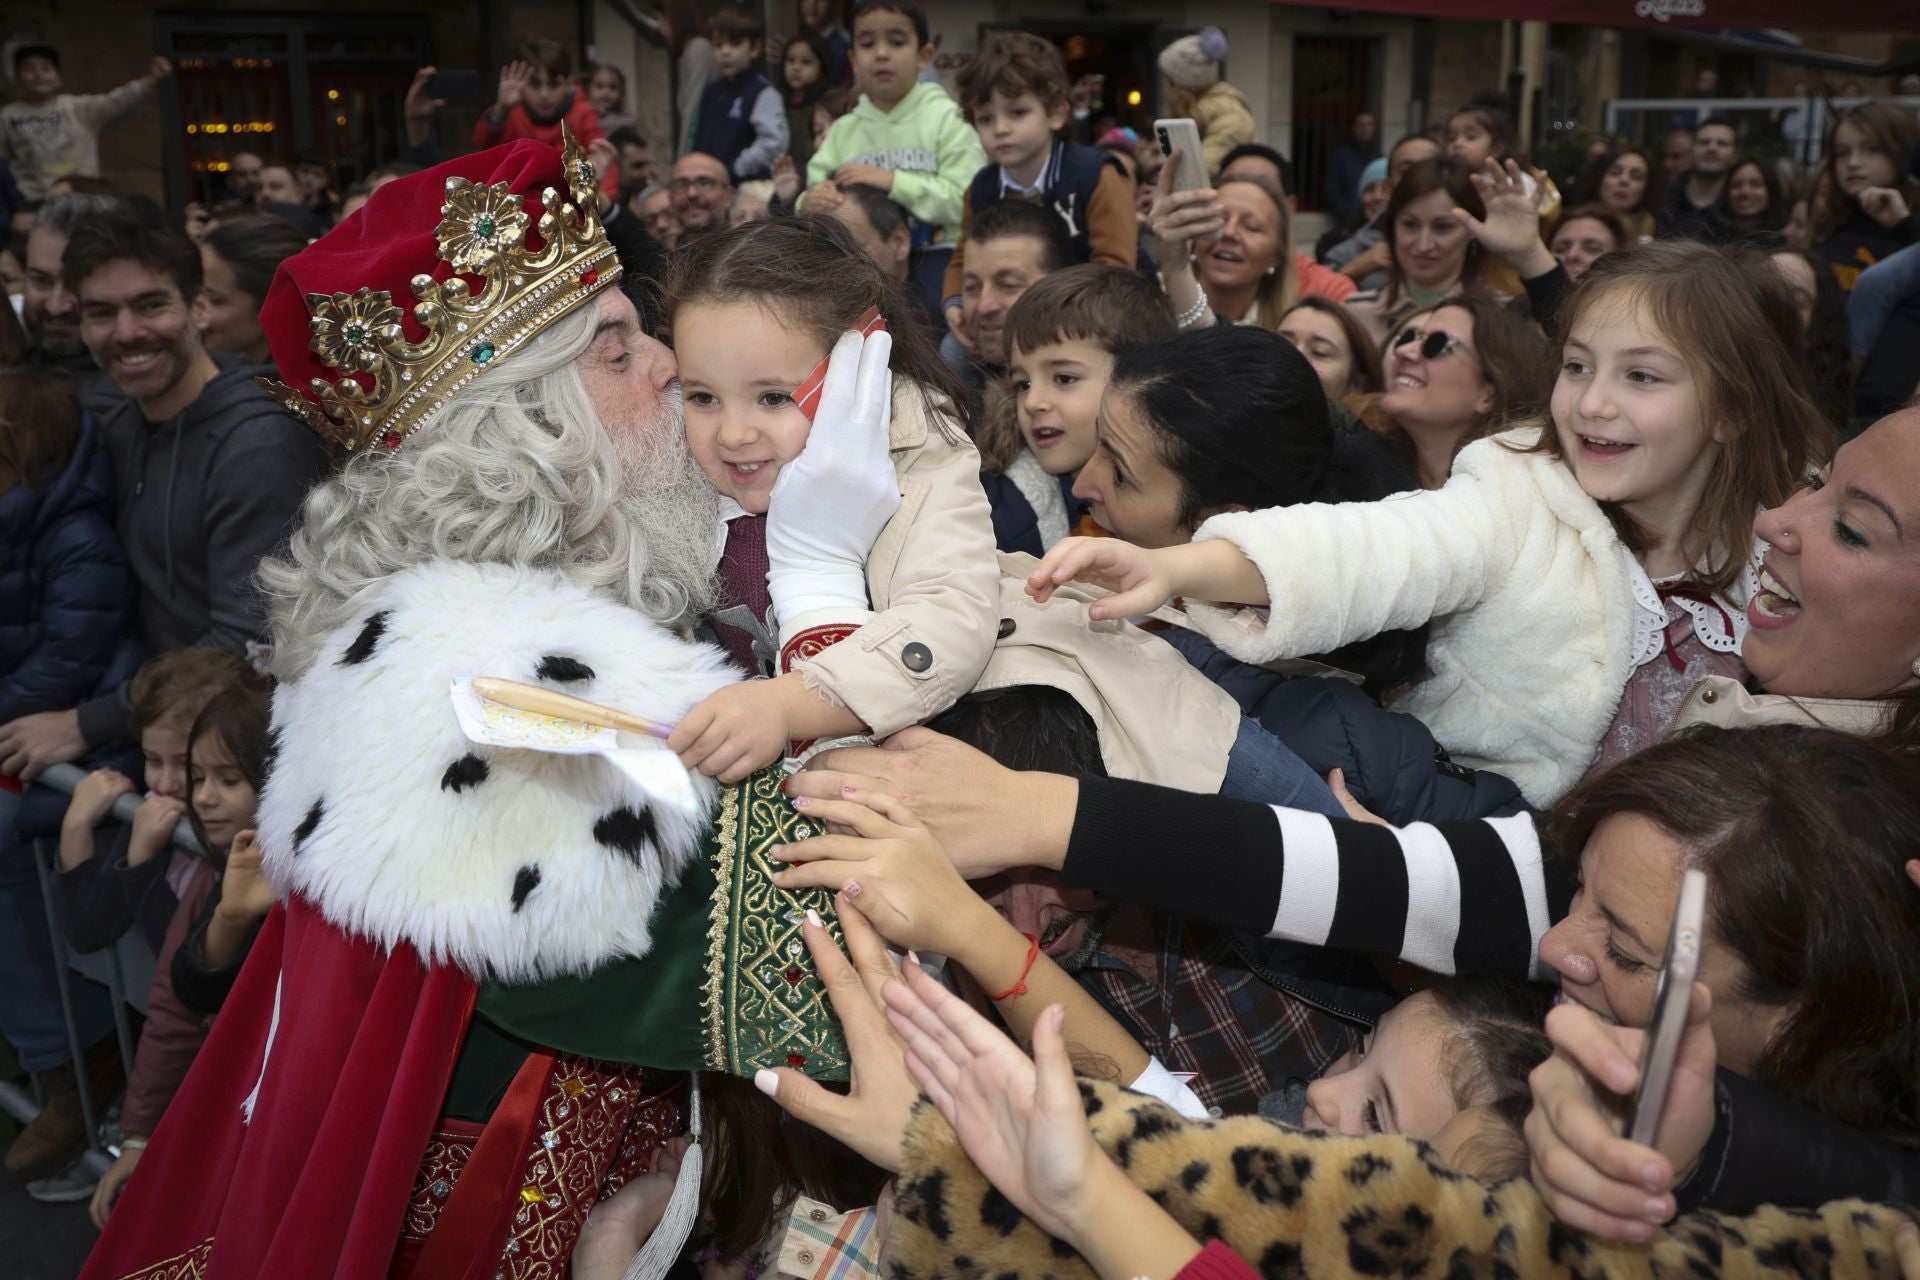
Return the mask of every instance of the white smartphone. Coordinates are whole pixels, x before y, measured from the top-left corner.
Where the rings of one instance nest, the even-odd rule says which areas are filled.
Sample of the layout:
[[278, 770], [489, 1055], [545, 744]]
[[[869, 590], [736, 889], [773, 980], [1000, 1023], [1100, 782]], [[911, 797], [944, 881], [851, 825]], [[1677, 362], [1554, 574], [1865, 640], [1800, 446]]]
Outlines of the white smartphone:
[[[1174, 172], [1171, 190], [1175, 192], [1203, 189], [1210, 185], [1197, 124], [1191, 118], [1165, 118], [1154, 121], [1155, 135], [1164, 157], [1170, 161], [1175, 151], [1180, 152], [1180, 160]], [[1214, 240], [1219, 238], [1217, 232], [1196, 238]]]
[[1655, 1137], [1687, 1018], [1692, 988], [1698, 973], [1701, 939], [1708, 882], [1703, 871], [1686, 871], [1666, 946], [1642, 1054], [1640, 1082], [1627, 1116], [1627, 1136], [1635, 1143], [1651, 1146]]

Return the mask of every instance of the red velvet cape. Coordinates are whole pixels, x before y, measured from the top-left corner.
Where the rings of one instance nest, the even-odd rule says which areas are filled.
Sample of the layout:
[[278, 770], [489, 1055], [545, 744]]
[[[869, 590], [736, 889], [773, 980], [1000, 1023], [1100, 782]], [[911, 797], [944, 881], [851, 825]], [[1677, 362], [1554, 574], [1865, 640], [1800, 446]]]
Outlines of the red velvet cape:
[[[311, 904], [296, 897], [270, 913], [198, 1059], [156, 1131], [82, 1274], [82, 1280], [144, 1280], [187, 1276], [209, 1280], [311, 1280], [386, 1276], [394, 1255], [412, 1185], [434, 1127], [478, 993], [474, 980], [450, 967], [427, 968], [405, 943], [390, 952], [328, 924]], [[250, 1122], [242, 1107], [258, 1081], [260, 1087]]]

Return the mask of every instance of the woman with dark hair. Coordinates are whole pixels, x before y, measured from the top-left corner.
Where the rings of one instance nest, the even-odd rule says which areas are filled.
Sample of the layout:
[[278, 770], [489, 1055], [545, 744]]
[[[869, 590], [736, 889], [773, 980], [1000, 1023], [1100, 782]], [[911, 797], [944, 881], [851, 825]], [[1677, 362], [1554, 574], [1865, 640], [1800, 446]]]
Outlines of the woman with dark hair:
[[1910, 171], [1911, 158], [1920, 146], [1920, 123], [1909, 109], [1890, 101], [1867, 101], [1837, 112], [1829, 135], [1825, 161], [1815, 177], [1815, 191], [1828, 194], [1812, 210], [1811, 242], [1815, 253], [1828, 264], [1844, 290], [1850, 292], [1861, 271], [1920, 239], [1920, 179]]
[[1770, 261], [1787, 282], [1796, 299], [1805, 339], [1804, 350], [1814, 399], [1840, 439], [1852, 434], [1848, 429], [1853, 420], [1854, 372], [1850, 356], [1851, 332], [1848, 297], [1822, 260], [1808, 251], [1782, 247], [1771, 252]]
[[1330, 400], [1337, 403], [1349, 396], [1378, 394], [1384, 386], [1380, 353], [1372, 338], [1345, 307], [1328, 299], [1318, 296], [1301, 298], [1281, 319], [1276, 332], [1296, 347], [1315, 368]]
[[280, 263], [305, 248], [308, 240], [288, 222], [274, 216], [261, 215], [224, 220], [208, 231], [199, 244], [203, 270], [203, 288], [193, 303], [196, 324], [208, 350], [239, 355], [255, 363], [270, 363], [267, 340], [259, 321], [260, 309]]
[[1401, 177], [1382, 216], [1389, 256], [1388, 281], [1384, 288], [1354, 294], [1345, 301], [1377, 343], [1384, 345], [1411, 316], [1476, 288], [1487, 262], [1487, 253], [1476, 241], [1469, 222], [1455, 215], [1461, 209], [1477, 220], [1487, 214], [1481, 195], [1470, 179], [1471, 170], [1459, 161], [1444, 158], [1415, 164]]
[[[1094, 520], [1117, 536], [1158, 546], [1183, 545], [1206, 518], [1219, 512], [1326, 503], [1369, 502], [1413, 487], [1413, 476], [1384, 440], [1372, 434], [1334, 429], [1322, 383], [1311, 365], [1283, 338], [1245, 326], [1182, 334], [1138, 347], [1119, 358], [1101, 405], [1095, 454], [1080, 471], [1073, 493], [1091, 504]], [[1506, 811], [1518, 803], [1515, 787], [1502, 776], [1436, 765], [1441, 758], [1427, 729], [1414, 717], [1381, 711], [1378, 701], [1424, 674], [1426, 628], [1383, 632], [1313, 658], [1361, 679], [1358, 685], [1340, 678], [1288, 677], [1230, 657], [1192, 629], [1172, 628], [1160, 633], [1320, 776], [1338, 767], [1370, 805], [1406, 820]]]
[[1385, 437], [1414, 472], [1422, 488], [1437, 489], [1447, 481], [1455, 456], [1469, 443], [1544, 412], [1552, 384], [1551, 349], [1534, 324], [1503, 303], [1484, 296], [1465, 295], [1423, 315], [1412, 316], [1386, 347], [1383, 394], [1359, 404], [1361, 421]]
[[1765, 232], [1778, 232], [1785, 224], [1788, 212], [1773, 167], [1749, 157], [1737, 162], [1729, 172], [1725, 195], [1731, 233], [1737, 236]]
[[1636, 148], [1624, 148], [1609, 152], [1587, 165], [1573, 187], [1570, 203], [1575, 206], [1602, 205], [1620, 219], [1632, 242], [1643, 242], [1653, 237], [1661, 193], [1660, 185], [1651, 178], [1656, 169], [1650, 155]]
[[1545, 238], [1548, 250], [1566, 273], [1569, 282], [1577, 282], [1598, 257], [1629, 245], [1630, 241], [1622, 221], [1604, 205], [1579, 205], [1564, 211], [1552, 224]]

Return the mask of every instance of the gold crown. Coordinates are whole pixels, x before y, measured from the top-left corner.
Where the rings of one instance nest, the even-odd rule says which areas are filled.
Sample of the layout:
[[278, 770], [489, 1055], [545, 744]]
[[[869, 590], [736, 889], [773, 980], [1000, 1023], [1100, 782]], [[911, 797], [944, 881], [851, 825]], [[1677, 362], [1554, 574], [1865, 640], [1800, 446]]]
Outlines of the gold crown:
[[[413, 276], [414, 318], [427, 334], [417, 343], [405, 339], [401, 311], [386, 290], [307, 295], [312, 351], [326, 367], [343, 371], [338, 379], [313, 378], [308, 396], [278, 380], [263, 378], [259, 382], [289, 411], [346, 451], [396, 451], [418, 425], [457, 395], [469, 382], [621, 276], [621, 267], [599, 221], [597, 173], [570, 131], [563, 126], [563, 172], [572, 200], [550, 186], [541, 193], [542, 212], [535, 227], [543, 243], [537, 252], [525, 246], [532, 219], [508, 184], [476, 185], [461, 177], [447, 178], [440, 222], [436, 227], [437, 255], [457, 272], [484, 280], [476, 293], [459, 274], [441, 282], [424, 273]], [[355, 374], [371, 377], [370, 388]]]

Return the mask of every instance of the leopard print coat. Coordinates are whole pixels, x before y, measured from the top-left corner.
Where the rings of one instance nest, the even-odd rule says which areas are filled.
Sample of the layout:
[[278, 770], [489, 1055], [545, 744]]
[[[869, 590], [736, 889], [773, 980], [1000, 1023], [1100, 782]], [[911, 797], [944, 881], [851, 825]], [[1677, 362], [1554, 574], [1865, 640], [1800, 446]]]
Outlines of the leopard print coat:
[[[1766, 1208], [1740, 1219], [1704, 1212], [1679, 1218], [1644, 1247], [1601, 1242], [1557, 1224], [1532, 1184], [1520, 1177], [1489, 1186], [1445, 1167], [1426, 1143], [1392, 1135], [1353, 1138], [1300, 1132], [1255, 1117], [1189, 1122], [1159, 1102], [1106, 1085], [1082, 1082], [1080, 1087], [1095, 1138], [1108, 1154], [1199, 1240], [1221, 1239], [1269, 1280], [1347, 1276], [1432, 1277], [1436, 1280], [1635, 1280], [1656, 1277], [1900, 1277], [1891, 1238], [1904, 1212], [1859, 1201], [1835, 1202], [1816, 1212]], [[884, 1269], [888, 1280], [1097, 1280], [1078, 1253], [1030, 1222], [981, 1175], [938, 1110], [923, 1101], [909, 1131]]]

